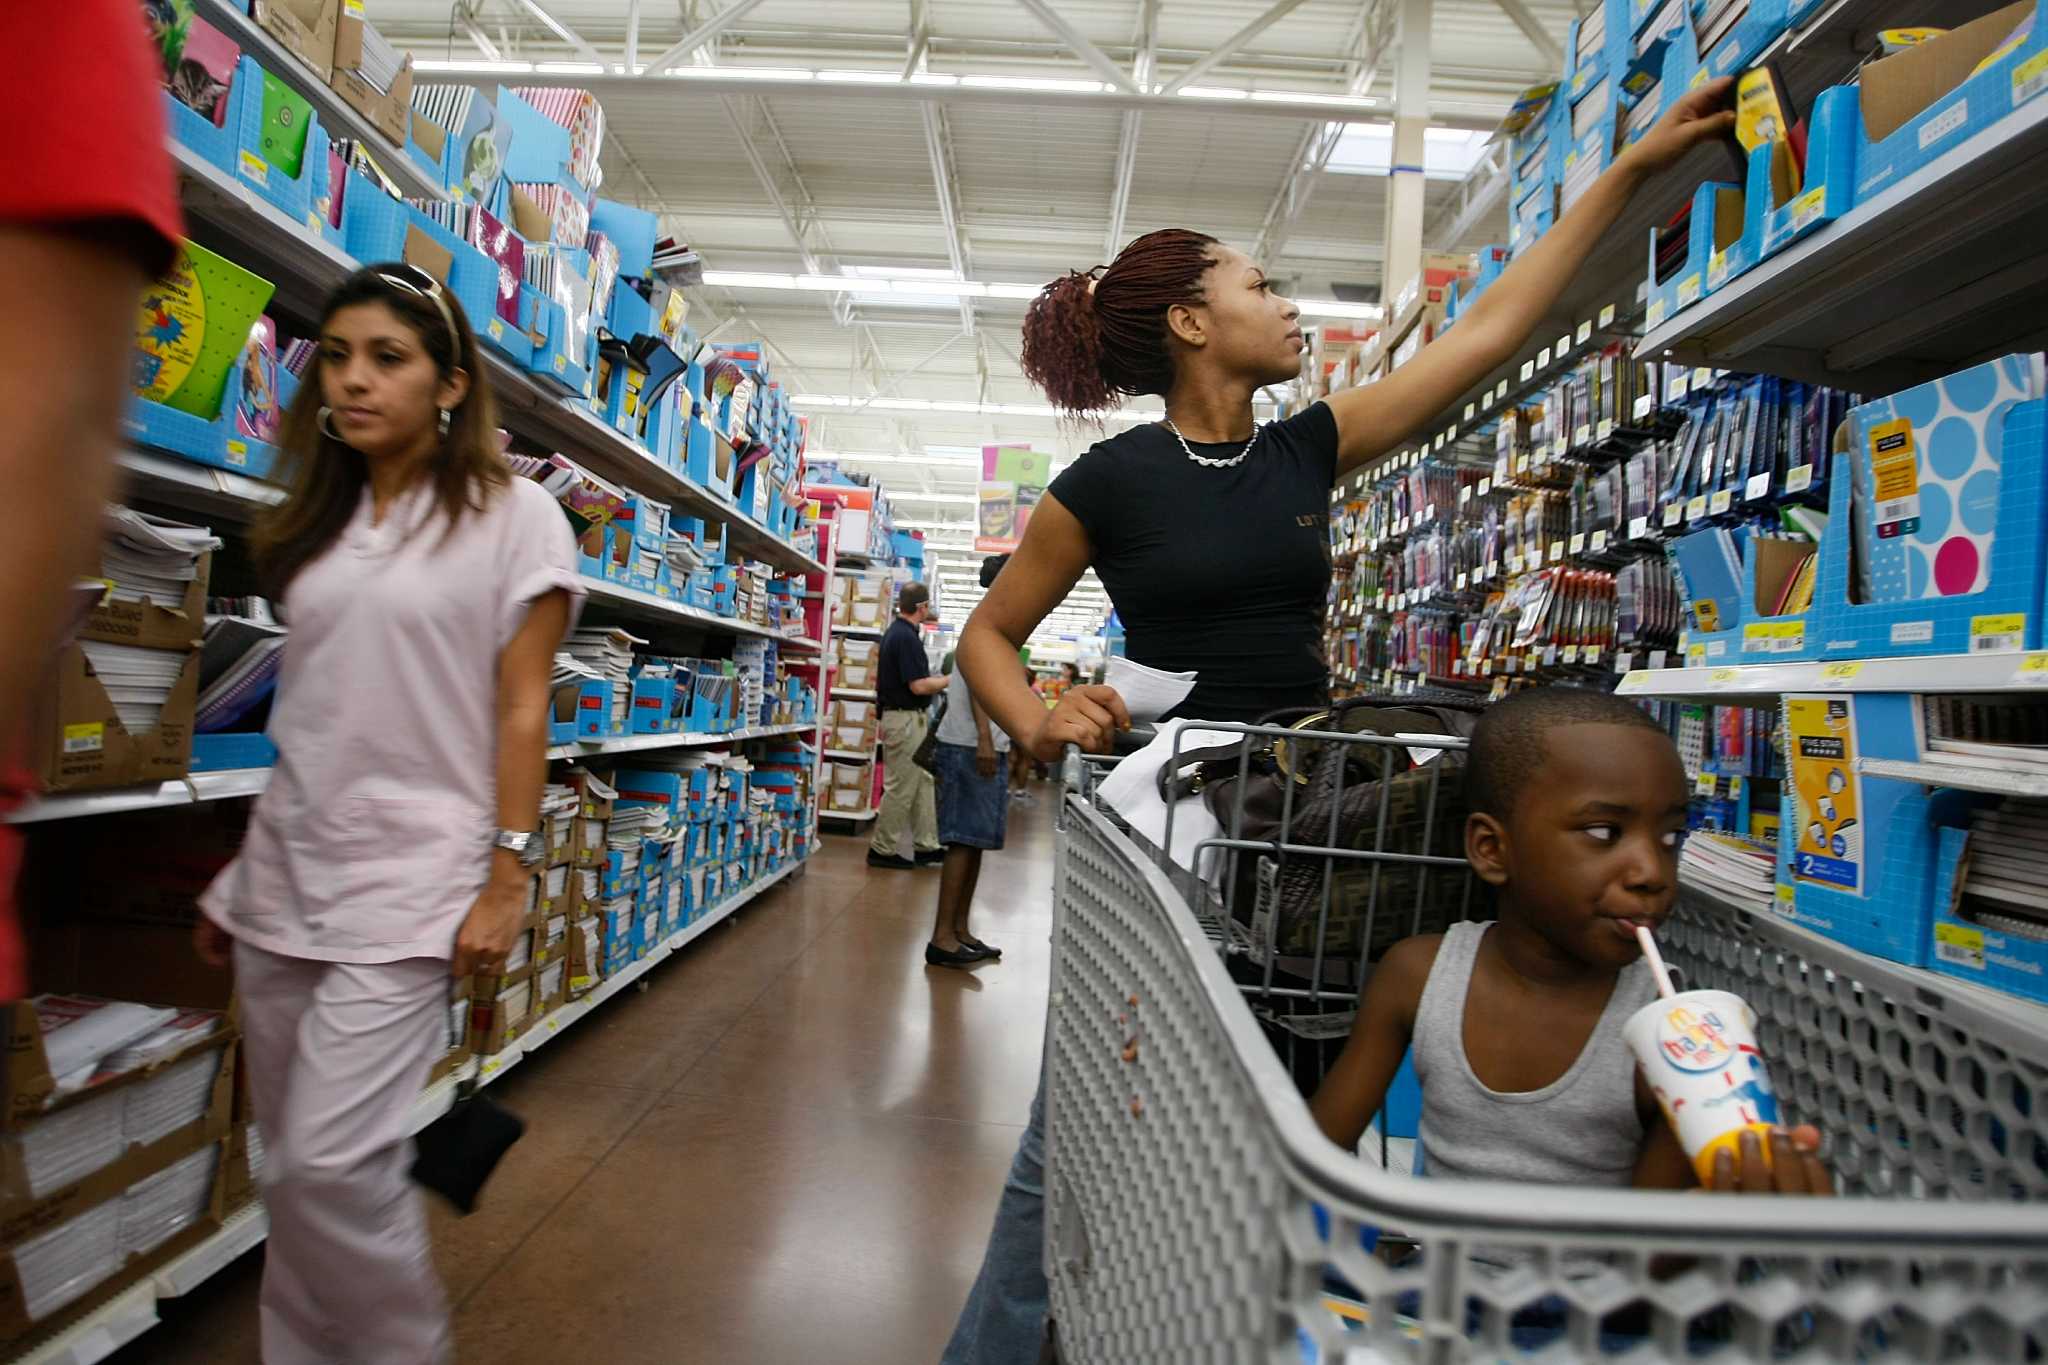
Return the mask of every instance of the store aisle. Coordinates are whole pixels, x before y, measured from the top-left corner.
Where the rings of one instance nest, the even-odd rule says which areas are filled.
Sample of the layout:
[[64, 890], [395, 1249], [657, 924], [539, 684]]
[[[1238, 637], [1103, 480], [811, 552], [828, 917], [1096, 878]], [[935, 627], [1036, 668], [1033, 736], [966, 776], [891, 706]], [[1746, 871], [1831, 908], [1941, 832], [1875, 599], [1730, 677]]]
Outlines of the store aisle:
[[[493, 1180], [482, 1211], [463, 1221], [434, 1206], [435, 1253], [454, 1305], [460, 1358], [469, 1365], [587, 1359], [600, 1342], [604, 1362], [896, 1365], [935, 1361], [973, 1275], [1036, 1079], [1048, 975], [1052, 835], [1049, 797], [1041, 787], [1037, 805], [1013, 808], [1009, 848], [985, 863], [974, 928], [1006, 956], [972, 975], [922, 965], [938, 873], [869, 871], [863, 839], [828, 835], [808, 871], [650, 975], [648, 989], [618, 998], [507, 1076], [489, 1092], [528, 1119], [529, 1131]], [[115, 1358], [119, 1365], [241, 1365], [254, 1360], [259, 1251], [165, 1310], [166, 1321]]]

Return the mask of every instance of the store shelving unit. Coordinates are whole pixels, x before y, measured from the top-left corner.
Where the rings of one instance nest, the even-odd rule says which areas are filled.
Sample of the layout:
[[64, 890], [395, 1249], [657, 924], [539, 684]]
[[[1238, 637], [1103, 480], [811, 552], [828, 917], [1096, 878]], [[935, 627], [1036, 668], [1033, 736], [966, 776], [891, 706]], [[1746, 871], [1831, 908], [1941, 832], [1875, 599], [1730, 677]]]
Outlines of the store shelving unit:
[[249, 16], [245, 0], [193, 0], [192, 11], [232, 39], [244, 53], [255, 57], [265, 70], [290, 83], [314, 108], [324, 129], [333, 137], [347, 137], [368, 142], [379, 164], [410, 198], [447, 198], [446, 193], [407, 156], [286, 47]]
[[[486, 368], [503, 422], [532, 439], [555, 445], [597, 474], [667, 501], [681, 512], [726, 524], [731, 551], [793, 572], [822, 572], [824, 565], [768, 532], [760, 523], [722, 497], [694, 483], [581, 406], [485, 347]], [[239, 263], [276, 283], [278, 301], [294, 311], [311, 316], [328, 293], [359, 265], [336, 245], [311, 233], [190, 150], [174, 143], [170, 149], [180, 175], [190, 232], [202, 244], [221, 249]]]
[[873, 701], [878, 699], [876, 692], [870, 689], [849, 689], [835, 689], [835, 695], [852, 699]]
[[[217, 1232], [63, 1330], [18, 1348], [4, 1365], [96, 1365], [159, 1322], [158, 1301], [187, 1294], [264, 1240], [268, 1231], [267, 1213], [259, 1201], [234, 1212]], [[461, 1084], [489, 1085], [610, 999], [640, 982], [653, 969], [800, 869], [802, 862], [791, 862], [720, 902], [627, 968], [600, 983], [591, 993], [556, 1010], [504, 1051], [487, 1058], [470, 1060], [423, 1091], [411, 1110], [410, 1127], [416, 1133], [451, 1109]]]
[[2009, 352], [2037, 349], [2048, 336], [2048, 236], [2038, 225], [2048, 206], [2048, 100], [2034, 99], [1864, 202], [1816, 234], [1767, 259], [1646, 334], [1636, 354], [1776, 374], [1875, 393], [1907, 386]]
[[1927, 785], [2015, 797], [2035, 799], [2048, 798], [2048, 775], [2035, 771], [2003, 771], [1971, 765], [1943, 762], [1937, 754], [1928, 760], [1920, 762], [1858, 758], [1854, 767], [1864, 775], [1923, 783]]
[[180, 780], [141, 786], [43, 796], [33, 799], [9, 817], [8, 823], [25, 824], [179, 806], [257, 795], [268, 787], [272, 768], [247, 768], [195, 774]]
[[1617, 689], [1621, 695], [1695, 700], [1725, 704], [1772, 704], [1784, 693], [1841, 691], [1846, 692], [1976, 693], [2048, 690], [2048, 652], [1932, 656], [1845, 661], [1632, 670], [1624, 675]]
[[846, 637], [869, 639], [879, 639], [884, 633], [883, 629], [853, 626], [838, 626], [837, 633]]
[[873, 758], [873, 750], [868, 751], [833, 749], [827, 749], [823, 751], [826, 758], [858, 762], [864, 762]]
[[607, 754], [689, 747], [715, 747], [751, 740], [808, 733], [816, 727], [812, 723], [804, 722], [712, 733], [676, 733], [611, 737], [554, 746], [547, 751], [550, 759], [573, 759]]

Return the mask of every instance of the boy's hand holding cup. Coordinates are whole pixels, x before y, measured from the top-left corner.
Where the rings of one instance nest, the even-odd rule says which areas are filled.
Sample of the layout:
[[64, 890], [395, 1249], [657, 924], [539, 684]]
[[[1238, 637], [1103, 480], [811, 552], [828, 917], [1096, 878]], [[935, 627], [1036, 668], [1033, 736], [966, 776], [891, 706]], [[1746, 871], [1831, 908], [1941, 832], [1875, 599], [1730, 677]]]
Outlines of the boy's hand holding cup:
[[1832, 1181], [1817, 1155], [1821, 1135], [1809, 1125], [1790, 1130], [1780, 1127], [1777, 1099], [1755, 1036], [1755, 1012], [1738, 996], [1721, 990], [1676, 991], [1647, 928], [1637, 929], [1661, 996], [1636, 1012], [1624, 1026], [1624, 1035], [1650, 1088], [1693, 1166], [1702, 1188], [1718, 1192], [1801, 1194], [1833, 1194]]

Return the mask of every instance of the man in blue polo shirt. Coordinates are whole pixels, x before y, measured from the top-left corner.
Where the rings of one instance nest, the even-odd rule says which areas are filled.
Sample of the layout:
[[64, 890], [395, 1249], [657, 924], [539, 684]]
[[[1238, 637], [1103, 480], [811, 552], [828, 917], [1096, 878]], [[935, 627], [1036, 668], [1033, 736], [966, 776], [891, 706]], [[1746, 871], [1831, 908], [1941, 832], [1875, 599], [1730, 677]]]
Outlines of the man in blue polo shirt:
[[[912, 761], [927, 732], [929, 698], [945, 689], [947, 678], [930, 673], [922, 641], [922, 624], [930, 618], [929, 591], [922, 583], [912, 582], [900, 589], [897, 616], [880, 643], [877, 691], [884, 762], [883, 795], [866, 862], [872, 867], [900, 869], [939, 865], [944, 856], [937, 837], [933, 776]], [[914, 837], [915, 859], [903, 857], [900, 843], [907, 832]]]

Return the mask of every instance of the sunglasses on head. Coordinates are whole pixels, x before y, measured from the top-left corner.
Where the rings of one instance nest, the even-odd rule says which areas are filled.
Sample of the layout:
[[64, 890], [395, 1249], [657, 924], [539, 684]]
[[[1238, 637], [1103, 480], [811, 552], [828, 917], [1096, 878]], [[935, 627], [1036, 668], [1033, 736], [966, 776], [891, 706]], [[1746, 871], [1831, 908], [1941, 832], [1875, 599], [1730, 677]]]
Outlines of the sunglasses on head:
[[375, 272], [378, 279], [392, 288], [432, 302], [442, 317], [451, 342], [459, 349], [460, 336], [442, 285], [428, 272], [407, 262], [393, 267], [380, 269]]

